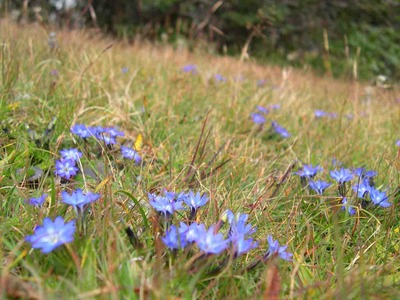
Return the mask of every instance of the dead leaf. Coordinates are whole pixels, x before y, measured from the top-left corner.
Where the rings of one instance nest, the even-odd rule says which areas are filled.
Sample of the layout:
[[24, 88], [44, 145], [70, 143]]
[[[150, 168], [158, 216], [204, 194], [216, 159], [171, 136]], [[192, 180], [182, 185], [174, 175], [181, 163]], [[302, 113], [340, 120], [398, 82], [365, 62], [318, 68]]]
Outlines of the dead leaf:
[[6, 299], [24, 299], [37, 300], [42, 299], [30, 284], [24, 281], [19, 278], [14, 276], [7, 275], [0, 278], [0, 290], [5, 291]]
[[263, 297], [263, 299], [270, 300], [275, 300], [279, 299], [279, 296], [281, 288], [281, 282], [278, 268], [275, 264], [271, 264], [268, 269], [266, 275], [266, 288]]

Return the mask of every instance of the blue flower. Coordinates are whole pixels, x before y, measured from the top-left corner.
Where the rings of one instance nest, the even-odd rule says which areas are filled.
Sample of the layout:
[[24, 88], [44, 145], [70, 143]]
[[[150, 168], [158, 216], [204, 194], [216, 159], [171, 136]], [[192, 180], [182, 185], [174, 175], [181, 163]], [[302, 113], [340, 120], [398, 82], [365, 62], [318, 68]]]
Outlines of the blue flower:
[[254, 228], [249, 224], [247, 224], [248, 215], [246, 214], [242, 214], [240, 213], [235, 216], [235, 215], [228, 213], [228, 221], [231, 227], [230, 228], [230, 234], [237, 235], [242, 235], [247, 236], [251, 235], [256, 232], [256, 229]]
[[352, 187], [355, 193], [356, 192], [358, 197], [360, 198], [364, 198], [366, 193], [369, 193], [372, 187], [370, 185], [367, 180], [364, 180], [360, 183], [352, 186]]
[[229, 239], [232, 243], [234, 251], [235, 251], [235, 255], [239, 256], [246, 253], [252, 249], [258, 246], [258, 243], [253, 240], [253, 238], [247, 238], [251, 235], [256, 231], [250, 224], [245, 224], [247, 223], [248, 215], [246, 214], [239, 214], [235, 217], [229, 219], [230, 225], [229, 235]]
[[180, 233], [178, 229], [175, 225], [171, 225], [170, 229], [166, 232], [165, 237], [162, 237], [162, 240], [167, 247], [171, 249], [181, 249], [185, 247], [187, 243], [185, 237], [185, 235]]
[[293, 254], [289, 252], [286, 251], [286, 250], [288, 246], [280, 246], [278, 241], [273, 239], [271, 235], [268, 235], [267, 240], [269, 245], [269, 249], [265, 257], [265, 258], [269, 258], [275, 255], [276, 255], [287, 261], [291, 261], [292, 259]]
[[227, 247], [229, 240], [225, 240], [222, 234], [220, 233], [215, 234], [215, 228], [216, 227], [212, 226], [206, 231], [202, 232], [201, 231], [196, 241], [197, 245], [200, 249], [201, 250], [207, 254], [218, 254], [224, 251]]
[[62, 217], [58, 216], [53, 223], [50, 218], [45, 218], [43, 221], [43, 225], [36, 227], [33, 235], [25, 237], [25, 240], [31, 244], [33, 248], [37, 249], [41, 248], [43, 253], [48, 253], [52, 251], [56, 248], [66, 243], [70, 243], [74, 240], [75, 226], [75, 220], [66, 223]]
[[111, 138], [112, 137], [115, 138], [119, 136], [122, 137], [125, 135], [124, 132], [120, 131], [115, 127], [106, 127], [108, 128], [104, 128], [104, 132], [109, 134]]
[[91, 132], [90, 128], [87, 127], [83, 124], [76, 124], [71, 128], [71, 132], [74, 134], [79, 136], [80, 137], [85, 139], [92, 136], [92, 132]]
[[76, 162], [73, 160], [65, 160], [61, 159], [63, 160], [57, 160], [56, 162], [55, 169], [56, 167], [55, 174], [63, 178], [68, 179], [69, 179], [76, 175], [79, 170], [76, 166]]
[[273, 121], [272, 124], [272, 126], [276, 133], [277, 133], [283, 137], [283, 138], [287, 138], [290, 137], [290, 133], [284, 128], [277, 123], [278, 122]]
[[161, 212], [167, 215], [173, 214], [175, 210], [179, 210], [183, 209], [183, 202], [181, 201], [176, 201], [172, 198], [167, 196], [159, 196], [152, 194], [148, 194], [149, 202], [150, 204], [156, 211]]
[[258, 111], [259, 111], [264, 114], [268, 114], [269, 112], [269, 110], [268, 109], [264, 107], [259, 105], [259, 106], [256, 107]]
[[301, 177], [313, 178], [318, 172], [323, 170], [323, 168], [317, 165], [316, 167], [313, 167], [312, 164], [305, 164], [307, 165], [303, 165], [303, 169], [302, 169], [294, 173], [298, 175]]
[[142, 160], [141, 156], [133, 149], [125, 146], [121, 146], [121, 152], [123, 157], [131, 160], [135, 160], [135, 163], [139, 165]]
[[33, 197], [27, 200], [26, 202], [31, 205], [34, 206], [40, 206], [44, 203], [45, 199], [48, 197], [48, 194], [43, 194], [42, 196], [35, 198]]
[[182, 67], [182, 71], [186, 73], [191, 73], [189, 74], [196, 75], [198, 73], [197, 68], [197, 66], [193, 64], [188, 64], [190, 65], [184, 65], [186, 66]]
[[100, 126], [91, 126], [93, 127], [88, 127], [88, 129], [91, 133], [91, 135], [97, 138], [101, 138], [101, 137], [106, 131], [104, 127]]
[[226, 78], [224, 77], [220, 74], [215, 74], [214, 77], [215, 81], [218, 82], [226, 82]]
[[319, 195], [322, 195], [326, 188], [327, 188], [332, 185], [331, 184], [327, 182], [319, 180], [315, 181], [310, 180], [309, 183], [309, 187], [313, 190]]
[[208, 201], [209, 200], [207, 196], [205, 194], [203, 195], [200, 194], [200, 192], [198, 192], [195, 194], [191, 191], [185, 196], [183, 201], [194, 210], [196, 210], [200, 207], [205, 205]]
[[353, 177], [353, 173], [348, 169], [346, 169], [342, 168], [342, 169], [331, 171], [330, 172], [331, 177], [335, 180], [340, 184], [342, 184], [346, 182], [351, 181]]
[[121, 68], [121, 73], [124, 74], [128, 73], [129, 69], [130, 68], [124, 67]]
[[377, 174], [377, 172], [373, 170], [366, 171], [365, 168], [361, 167], [353, 170], [353, 172], [354, 176], [359, 177], [361, 179], [368, 178], [372, 178], [376, 176]]
[[234, 249], [236, 257], [244, 254], [257, 247], [258, 246], [258, 242], [255, 242], [253, 238], [246, 238], [242, 235], [238, 236], [235, 236], [237, 237], [231, 239]]
[[193, 223], [189, 226], [182, 222], [181, 221], [179, 229], [179, 233], [184, 236], [186, 241], [189, 242], [194, 242], [198, 239], [200, 235], [203, 235], [206, 231], [205, 226], [206, 225], [202, 224]]
[[316, 118], [321, 118], [327, 116], [328, 114], [327, 112], [320, 110], [315, 110], [314, 115]]
[[[93, 133], [94, 132], [97, 139], [104, 142], [106, 146], [107, 145], [114, 145], [117, 143], [116, 140], [116, 135], [112, 135], [108, 132], [111, 130], [114, 130], [100, 127], [95, 127], [97, 128], [92, 128]], [[114, 134], [118, 134], [118, 131], [110, 131]], [[123, 132], [119, 132], [122, 133], [123, 135]]]
[[71, 160], [76, 161], [80, 159], [81, 156], [82, 158], [82, 154], [78, 149], [74, 148], [70, 148], [72, 149], [65, 149], [60, 151], [60, 152], [62, 159], [67, 160]]
[[342, 200], [342, 210], [347, 210], [348, 212], [351, 216], [355, 214], [356, 210], [348, 204], [348, 202], [346, 197], [345, 196]]
[[397, 140], [396, 142], [396, 146], [399, 147], [400, 147], [400, 140]]
[[77, 189], [77, 190], [71, 193], [71, 195], [64, 191], [61, 194], [62, 198], [62, 202], [73, 206], [78, 211], [83, 211], [85, 206], [86, 205], [95, 201], [99, 199], [100, 195], [100, 194], [88, 192], [84, 194], [82, 190], [81, 189]]
[[386, 192], [380, 192], [379, 190], [372, 188], [370, 188], [370, 192], [369, 190], [371, 201], [376, 205], [378, 205], [385, 208], [391, 206], [391, 204], [392, 203], [388, 202], [388, 197], [386, 194]]
[[264, 116], [258, 113], [253, 113], [249, 116], [251, 116], [252, 120], [255, 124], [264, 124], [265, 122], [266, 121]]

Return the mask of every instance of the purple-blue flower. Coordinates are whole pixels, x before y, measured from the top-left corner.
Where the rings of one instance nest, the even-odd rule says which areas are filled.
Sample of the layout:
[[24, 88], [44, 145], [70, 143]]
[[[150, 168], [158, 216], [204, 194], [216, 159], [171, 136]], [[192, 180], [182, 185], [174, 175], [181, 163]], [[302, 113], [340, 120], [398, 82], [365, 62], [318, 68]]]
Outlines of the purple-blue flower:
[[325, 117], [329, 114], [327, 112], [320, 110], [316, 110], [314, 111], [314, 115], [316, 118], [320, 118]]
[[247, 224], [248, 214], [239, 214], [234, 217], [229, 219], [230, 226], [229, 235], [229, 239], [232, 243], [233, 248], [235, 255], [239, 256], [246, 253], [252, 249], [258, 246], [258, 243], [253, 240], [253, 238], [249, 238], [256, 230], [249, 224]]
[[123, 157], [132, 160], [134, 160], [136, 164], [140, 164], [140, 163], [142, 160], [141, 156], [133, 149], [125, 146], [121, 146], [121, 152]]
[[357, 193], [358, 198], [364, 198], [366, 193], [370, 193], [371, 188], [372, 188], [369, 183], [368, 180], [363, 180], [362, 182], [352, 186], [353, 190]]
[[114, 127], [106, 127], [108, 128], [104, 128], [104, 132], [109, 134], [111, 138], [112, 137], [115, 138], [119, 136], [122, 137], [125, 135], [123, 131], [118, 130], [118, 128]]
[[237, 235], [239, 236], [235, 236], [231, 237], [231, 240], [233, 247], [235, 255], [238, 256], [242, 255], [257, 247], [259, 243], [253, 240], [255, 239], [251, 238], [246, 238], [246, 237], [242, 235]]
[[33, 206], [41, 206], [44, 202], [45, 200], [48, 196], [48, 194], [44, 194], [41, 196], [36, 198], [34, 197], [31, 198], [26, 201], [27, 203]]
[[195, 194], [191, 191], [185, 196], [183, 201], [188, 205], [191, 209], [196, 210], [200, 207], [205, 205], [208, 201], [209, 200], [207, 196], [205, 194], [201, 195], [199, 191]]
[[63, 159], [61, 160], [57, 160], [56, 162], [55, 169], [55, 174], [63, 178], [68, 179], [69, 179], [76, 175], [79, 170], [76, 166], [76, 162], [73, 160]]
[[181, 201], [177, 201], [170, 197], [166, 196], [161, 196], [153, 194], [148, 194], [149, 201], [150, 205], [157, 211], [166, 214], [164, 215], [173, 214], [175, 210], [179, 210], [183, 209], [183, 202]]
[[267, 253], [265, 258], [269, 258], [275, 255], [276, 255], [287, 261], [291, 261], [292, 259], [293, 254], [289, 252], [288, 252], [285, 250], [289, 247], [287, 245], [283, 246], [280, 246], [278, 241], [273, 239], [271, 235], [268, 235], [267, 240], [268, 241], [269, 249]]
[[193, 64], [189, 64], [182, 67], [182, 71], [186, 73], [191, 73], [189, 74], [196, 75], [198, 73], [197, 68], [197, 66]]
[[26, 235], [25, 240], [31, 244], [32, 248], [39, 249], [44, 253], [48, 253], [52, 251], [56, 248], [64, 244], [72, 242], [74, 240], [75, 226], [75, 220], [66, 223], [62, 217], [58, 216], [53, 222], [50, 218], [46, 217], [43, 221], [43, 225], [35, 228], [33, 235], [27, 236]]
[[78, 149], [74, 148], [69, 148], [71, 149], [65, 149], [60, 151], [61, 156], [63, 160], [69, 160], [78, 161], [82, 155], [82, 154]]
[[230, 233], [235, 235], [239, 234], [240, 235], [248, 236], [251, 235], [256, 232], [256, 229], [254, 228], [249, 224], [247, 224], [248, 216], [247, 214], [238, 213], [236, 216], [232, 213], [229, 211], [231, 213], [227, 213], [228, 219], [228, 221], [230, 225]]
[[227, 248], [229, 240], [225, 240], [222, 234], [220, 233], [215, 234], [215, 228], [214, 226], [210, 226], [210, 227], [207, 231], [201, 232], [200, 233], [196, 241], [197, 245], [200, 249], [201, 250], [207, 254], [218, 254], [222, 252]]
[[101, 131], [98, 129], [94, 129], [96, 133], [96, 138], [101, 141], [103, 141], [105, 145], [114, 145], [117, 143], [116, 140], [116, 136], [111, 135], [107, 132], [105, 128], [103, 129], [105, 130]]
[[342, 169], [330, 171], [330, 176], [340, 184], [342, 184], [346, 182], [351, 181], [353, 177], [353, 173], [348, 169], [342, 168]]
[[356, 210], [351, 206], [348, 203], [348, 201], [346, 197], [345, 196], [342, 200], [342, 210], [346, 210], [351, 216], [355, 214]]
[[215, 81], [218, 82], [226, 82], [226, 78], [224, 77], [220, 74], [215, 74], [214, 77]]
[[269, 112], [269, 110], [268, 109], [264, 107], [259, 105], [259, 106], [256, 107], [258, 111], [259, 111], [264, 114], [268, 114]]
[[179, 229], [179, 233], [184, 236], [186, 241], [190, 243], [195, 241], [202, 235], [206, 232], [205, 226], [206, 225], [202, 224], [193, 223], [189, 226], [182, 222], [181, 221]]
[[273, 121], [272, 124], [272, 126], [276, 133], [277, 133], [283, 137], [283, 138], [287, 138], [290, 137], [290, 133], [284, 128], [277, 123], [278, 122]]
[[303, 168], [295, 173], [301, 177], [313, 178], [318, 172], [323, 170], [323, 168], [317, 165], [316, 167], [312, 167], [314, 166], [311, 164], [305, 164], [307, 165], [303, 165]]
[[92, 132], [91, 132], [90, 128], [86, 127], [86, 125], [82, 124], [75, 124], [75, 125], [71, 127], [71, 132], [74, 134], [79, 136], [80, 137], [85, 139], [92, 136]]
[[100, 126], [91, 126], [93, 127], [88, 127], [89, 132], [90, 130], [91, 135], [97, 138], [101, 137], [105, 132], [106, 132], [104, 127]]
[[85, 206], [86, 205], [95, 201], [99, 199], [100, 198], [100, 194], [94, 193], [89, 192], [85, 193], [80, 189], [78, 187], [78, 189], [70, 194], [67, 193], [69, 192], [63, 191], [61, 194], [62, 198], [62, 202], [73, 206], [78, 211], [83, 211]]
[[265, 117], [261, 114], [257, 113], [253, 113], [249, 116], [251, 116], [252, 120], [255, 124], [264, 124], [266, 120], [265, 121]]
[[400, 140], [397, 140], [396, 142], [396, 146], [399, 147], [400, 147]]
[[353, 174], [361, 179], [368, 178], [372, 178], [376, 176], [377, 174], [377, 172], [373, 170], [366, 171], [366, 169], [362, 167], [361, 167], [353, 170]]
[[130, 68], [124, 67], [121, 68], [121, 73], [124, 74], [128, 73], [129, 69]]
[[170, 229], [165, 233], [165, 237], [161, 238], [164, 243], [168, 248], [173, 249], [182, 249], [186, 246], [187, 242], [186, 243], [185, 235], [180, 233], [178, 229], [175, 225], [171, 225]]
[[388, 197], [386, 193], [387, 192], [380, 192], [379, 190], [372, 188], [370, 188], [369, 192], [371, 201], [376, 205], [378, 205], [385, 208], [391, 206], [391, 204], [392, 203], [388, 202]]
[[319, 195], [321, 195], [324, 193], [325, 189], [332, 185], [331, 184], [327, 182], [319, 180], [315, 181], [311, 180], [309, 182], [309, 187], [313, 190]]

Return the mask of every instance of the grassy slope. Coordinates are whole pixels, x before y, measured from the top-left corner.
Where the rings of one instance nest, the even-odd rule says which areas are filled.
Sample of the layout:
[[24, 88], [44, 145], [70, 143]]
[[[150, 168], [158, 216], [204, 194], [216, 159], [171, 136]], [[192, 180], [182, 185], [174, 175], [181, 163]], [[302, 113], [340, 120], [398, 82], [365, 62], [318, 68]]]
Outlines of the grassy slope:
[[[371, 297], [399, 297], [398, 226], [397, 204], [388, 209], [368, 208], [351, 217], [338, 210], [335, 186], [329, 189], [324, 197], [311, 196], [302, 188], [296, 176], [289, 176], [273, 196], [276, 185], [293, 162], [319, 164], [325, 167], [320, 179], [328, 179], [332, 159], [336, 158], [347, 167], [363, 166], [378, 171], [377, 186], [388, 187], [392, 193], [399, 184], [399, 165], [394, 144], [400, 133], [398, 91], [371, 90], [369, 97], [364, 85], [316, 77], [306, 72], [263, 67], [250, 62], [241, 63], [229, 58], [212, 57], [148, 45], [127, 45], [77, 32], [57, 32], [58, 48], [49, 51], [46, 31], [33, 25], [24, 28], [1, 22], [2, 58], [1, 121], [9, 126], [13, 137], [1, 136], [0, 189], [1, 204], [0, 217], [2, 278], [19, 278], [30, 282], [37, 294], [49, 297], [116, 298], [173, 295], [183, 297], [262, 297], [268, 272], [272, 267], [262, 266], [248, 273], [241, 271], [244, 265], [266, 250], [265, 237], [270, 233], [283, 244], [288, 244], [295, 257], [293, 262], [277, 261], [281, 278], [280, 293], [286, 297], [332, 298], [345, 291], [348, 298]], [[153, 218], [147, 207], [147, 192], [161, 189], [186, 190], [190, 187], [210, 194], [210, 204], [200, 212], [199, 219], [209, 225], [214, 224], [225, 209], [250, 213], [249, 221], [258, 228], [256, 236], [261, 240], [259, 248], [234, 262], [215, 277], [205, 275], [207, 266], [189, 275], [182, 267], [189, 257], [164, 255], [161, 246], [154, 247], [152, 230], [146, 230], [141, 215], [128, 196], [117, 192], [123, 189], [141, 202], [151, 224]], [[92, 125], [116, 125], [125, 131], [128, 140], [133, 140], [141, 133], [145, 142], [141, 153], [147, 163], [139, 167], [129, 165], [113, 170], [106, 155], [100, 159], [109, 167], [102, 183], [87, 179], [86, 185], [101, 192], [102, 200], [94, 206], [86, 234], [77, 235], [75, 242], [48, 255], [30, 249], [24, 239], [45, 216], [74, 218], [74, 212], [59, 201], [60, 186], [53, 178], [53, 165], [60, 149], [74, 145], [68, 128], [76, 122]], [[270, 138], [268, 125], [262, 132], [248, 118], [257, 105], [278, 104], [282, 107], [269, 115], [293, 134], [289, 139]], [[41, 157], [41, 166], [49, 170], [38, 191], [21, 186], [16, 170], [29, 165], [31, 156]], [[50, 151], [41, 150], [29, 141], [24, 124], [42, 130], [55, 115], [59, 118], [50, 143]], [[209, 112], [206, 128], [210, 133], [205, 146], [205, 159], [195, 161], [196, 175], [190, 180], [184, 180], [205, 119]], [[127, 241], [122, 220], [142, 234], [143, 250], [134, 250]], [[41, 210], [27, 206], [23, 200], [42, 192], [51, 194], [51, 203]], [[338, 113], [338, 119], [314, 119], [313, 112], [316, 108]], [[198, 64], [199, 76], [184, 74], [179, 68], [188, 63]], [[228, 158], [232, 159], [206, 179], [201, 175]], [[215, 83], [212, 77], [217, 72], [227, 77], [227, 83]], [[206, 164], [218, 149], [222, 149], [211, 167]], [[86, 153], [84, 163], [93, 166], [94, 157]], [[265, 87], [256, 88], [257, 79], [267, 79]], [[234, 82], [234, 76], [245, 75], [244, 82]], [[355, 117], [350, 120], [344, 116], [351, 112]], [[395, 204], [399, 199], [391, 195], [390, 201]], [[122, 66], [130, 69], [125, 75], [121, 71]], [[49, 74], [54, 68], [59, 72], [57, 76]]]

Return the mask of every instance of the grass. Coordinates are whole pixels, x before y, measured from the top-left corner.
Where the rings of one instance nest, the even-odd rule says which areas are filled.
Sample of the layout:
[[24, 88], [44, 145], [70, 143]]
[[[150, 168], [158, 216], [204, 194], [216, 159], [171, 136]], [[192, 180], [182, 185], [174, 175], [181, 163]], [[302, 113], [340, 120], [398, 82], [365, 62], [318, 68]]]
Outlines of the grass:
[[[0, 108], [2, 130], [0, 140], [0, 195], [1, 199], [0, 224], [1, 291], [4, 298], [54, 299], [211, 298], [274, 298], [276, 293], [284, 298], [329, 299], [398, 298], [400, 277], [398, 216], [400, 155], [394, 142], [400, 138], [399, 89], [383, 90], [356, 81], [350, 82], [315, 76], [311, 72], [260, 66], [250, 61], [242, 62], [226, 57], [217, 57], [145, 43], [132, 45], [107, 39], [91, 32], [57, 31], [57, 48], [49, 49], [47, 31], [35, 25], [20, 27], [2, 20], [0, 28], [1, 45]], [[236, 259], [226, 253], [195, 260], [200, 250], [169, 251], [162, 243], [163, 232], [161, 219], [149, 206], [147, 193], [163, 191], [199, 191], [209, 196], [210, 202], [198, 211], [197, 220], [209, 226], [218, 222], [225, 210], [249, 214], [249, 223], [258, 228], [253, 237], [259, 241], [259, 247]], [[361, 206], [351, 191], [347, 194], [357, 212], [352, 217], [340, 209], [340, 201], [335, 183], [321, 196], [308, 192], [294, 172], [304, 164], [320, 164], [324, 169], [318, 178], [332, 182], [328, 171], [334, 169], [331, 159], [336, 159], [348, 168], [363, 166], [378, 172], [375, 182], [377, 188], [388, 190], [391, 207]], [[75, 211], [61, 201], [61, 191], [79, 188], [101, 193], [101, 199], [91, 205], [83, 230], [77, 230], [74, 241], [45, 255], [23, 240], [47, 217], [63, 216], [67, 221], [75, 218]], [[139, 145], [138, 138], [144, 139], [139, 151], [144, 160], [140, 165], [122, 159], [118, 151], [94, 141], [86, 144], [70, 133], [71, 126], [78, 123], [94, 126], [117, 126], [126, 133], [121, 142]], [[66, 184], [53, 174], [60, 149], [76, 147], [83, 151], [82, 167], [87, 170]], [[270, 234], [294, 254], [292, 262], [276, 258], [270, 259], [249, 270], [245, 267], [269, 250], [265, 237]], [[281, 109], [270, 111], [263, 129], [253, 123], [249, 117], [258, 105], [267, 106], [280, 103]], [[272, 133], [269, 123], [274, 119], [292, 134], [285, 140]], [[30, 206], [24, 200], [49, 193], [45, 204], [40, 208]], [[315, 109], [338, 113], [336, 118], [314, 118]], [[192, 62], [198, 66], [198, 75], [185, 74], [180, 68]], [[140, 246], [132, 246], [125, 231], [128, 225], [139, 239]], [[55, 116], [54, 130], [45, 136], [32, 139], [34, 130], [40, 137]], [[29, 180], [35, 172], [35, 166], [44, 172], [38, 181]], [[227, 82], [215, 82], [213, 77], [217, 72], [227, 78]], [[174, 224], [186, 218], [185, 212], [176, 212]], [[213, 272], [226, 258], [230, 259], [222, 269]], [[257, 87], [258, 79], [266, 80], [265, 86]], [[238, 75], [246, 76], [244, 81], [233, 80]]]

